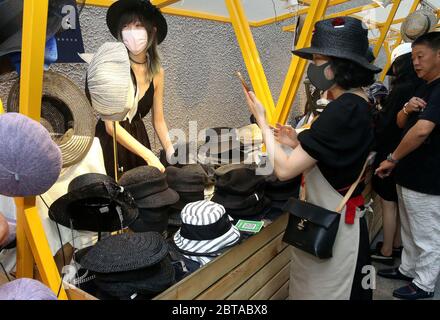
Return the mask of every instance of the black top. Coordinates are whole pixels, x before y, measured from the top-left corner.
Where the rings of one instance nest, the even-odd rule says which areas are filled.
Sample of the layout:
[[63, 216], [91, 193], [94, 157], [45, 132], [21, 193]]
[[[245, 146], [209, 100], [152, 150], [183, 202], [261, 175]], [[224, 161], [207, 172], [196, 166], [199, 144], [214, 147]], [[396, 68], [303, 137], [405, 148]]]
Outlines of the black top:
[[[151, 149], [151, 147], [147, 131], [143, 119], [149, 112], [153, 106], [154, 94], [154, 85], [152, 80], [145, 94], [139, 101], [137, 111], [131, 123], [127, 120], [118, 123], [138, 141], [146, 147], [146, 148]], [[99, 138], [103, 151], [105, 167], [107, 175], [114, 177], [114, 164], [113, 143], [113, 139], [106, 131], [104, 121], [97, 121], [95, 136]], [[120, 175], [129, 170], [140, 166], [147, 165], [145, 160], [128, 150], [120, 144], [118, 142], [118, 164]], [[88, 93], [87, 86], [86, 84], [86, 93]]]
[[407, 101], [408, 101], [413, 97], [417, 90], [418, 86], [415, 86], [413, 82], [408, 82], [391, 91], [389, 95], [383, 104], [383, 108], [379, 113], [375, 125], [375, 150], [379, 154], [383, 154], [386, 156], [380, 159], [375, 159], [378, 161], [383, 161], [390, 152], [393, 152], [400, 142], [402, 137], [403, 130], [397, 126], [397, 115]]
[[434, 129], [421, 146], [409, 154], [399, 162], [396, 168], [396, 181], [399, 185], [418, 192], [435, 195], [440, 195], [440, 131], [439, 127], [440, 123], [440, 78], [428, 84], [421, 86], [416, 92], [415, 96], [422, 98], [428, 103], [423, 112], [410, 114], [405, 129], [405, 133], [420, 120], [427, 120], [432, 122], [436, 125]]
[[[329, 103], [317, 120], [312, 124], [311, 128], [300, 133], [298, 137], [302, 147], [309, 155], [318, 161], [317, 165], [325, 177], [334, 189], [338, 190], [341, 194], [345, 194], [351, 185], [358, 177], [365, 161], [371, 149], [374, 137], [372, 122], [372, 118], [367, 101], [355, 94], [351, 93], [345, 93], [335, 100]], [[353, 194], [353, 196], [359, 195], [362, 191], [364, 186], [361, 182]]]

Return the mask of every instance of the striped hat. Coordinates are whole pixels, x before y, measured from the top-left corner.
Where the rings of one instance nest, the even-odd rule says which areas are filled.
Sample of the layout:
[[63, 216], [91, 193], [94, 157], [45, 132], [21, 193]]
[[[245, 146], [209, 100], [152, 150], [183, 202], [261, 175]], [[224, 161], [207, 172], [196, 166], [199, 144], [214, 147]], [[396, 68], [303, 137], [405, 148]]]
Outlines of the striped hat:
[[203, 265], [222, 253], [225, 249], [238, 243], [240, 239], [240, 232], [231, 222], [232, 218], [225, 214], [225, 208], [221, 205], [208, 200], [203, 200], [187, 204], [183, 209], [181, 213], [182, 221], [182, 227], [174, 234], [174, 242], [178, 248], [186, 257]]
[[132, 109], [136, 108], [135, 89], [131, 75], [131, 71], [129, 57], [125, 45], [120, 42], [105, 42], [98, 50], [91, 61], [87, 73], [87, 83], [91, 98], [92, 106], [103, 120], [121, 121], [125, 119], [128, 113], [133, 114]]

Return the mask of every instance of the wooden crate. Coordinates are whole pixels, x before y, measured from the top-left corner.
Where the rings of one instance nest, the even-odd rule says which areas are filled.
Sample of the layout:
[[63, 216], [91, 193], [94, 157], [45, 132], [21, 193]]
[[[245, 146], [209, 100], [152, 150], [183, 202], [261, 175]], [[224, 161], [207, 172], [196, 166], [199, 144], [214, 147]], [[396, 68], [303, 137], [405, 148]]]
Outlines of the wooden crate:
[[[174, 300], [211, 299], [215, 300], [232, 299], [252, 299], [253, 296], [259, 297], [287, 299], [286, 283], [285, 274], [279, 275], [289, 265], [290, 255], [286, 244], [281, 241], [287, 222], [287, 215], [284, 214], [258, 234], [248, 239], [241, 244], [232, 248], [210, 263], [201, 268], [155, 298], [159, 300]], [[270, 282], [274, 277], [278, 280]]]

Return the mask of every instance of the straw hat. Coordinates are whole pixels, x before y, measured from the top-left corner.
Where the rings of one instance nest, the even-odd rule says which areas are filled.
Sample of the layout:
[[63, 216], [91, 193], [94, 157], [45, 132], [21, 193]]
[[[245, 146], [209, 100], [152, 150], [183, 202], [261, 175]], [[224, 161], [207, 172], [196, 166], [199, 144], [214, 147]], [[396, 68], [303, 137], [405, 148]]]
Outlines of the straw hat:
[[[89, 102], [82, 90], [73, 82], [62, 74], [48, 71], [44, 73], [43, 84], [43, 96], [40, 122], [49, 132], [52, 138], [60, 148], [63, 161], [63, 167], [69, 167], [81, 161], [87, 154], [92, 144], [95, 133], [95, 117]], [[19, 112], [20, 81], [18, 80], [12, 87], [8, 97], [7, 106], [8, 112]]]
[[361, 20], [351, 17], [336, 17], [336, 18], [319, 21], [315, 25], [315, 30], [312, 37], [311, 47], [304, 48], [292, 51], [292, 53], [306, 59], [311, 60], [314, 54], [319, 54], [332, 57], [347, 59], [356, 63], [376, 73], [382, 70], [369, 62], [367, 55], [369, 46], [368, 39], [368, 31], [363, 24]]
[[402, 39], [406, 42], [412, 42], [416, 40], [420, 36], [434, 30], [437, 24], [438, 20], [437, 16], [430, 10], [422, 9], [414, 12], [407, 17], [401, 26], [401, 30]]

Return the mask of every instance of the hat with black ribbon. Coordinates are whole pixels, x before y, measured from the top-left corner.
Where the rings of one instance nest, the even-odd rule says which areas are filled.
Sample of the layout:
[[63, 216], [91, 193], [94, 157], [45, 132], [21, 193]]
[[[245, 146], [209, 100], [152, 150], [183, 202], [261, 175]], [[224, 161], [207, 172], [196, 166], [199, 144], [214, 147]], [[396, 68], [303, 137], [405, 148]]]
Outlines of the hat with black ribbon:
[[436, 14], [430, 10], [424, 8], [416, 11], [407, 16], [403, 22], [400, 29], [402, 38], [404, 42], [413, 42], [419, 37], [434, 30], [437, 26], [438, 18]]
[[102, 174], [93, 173], [89, 173], [77, 177], [70, 182], [68, 188], [68, 193], [56, 200], [49, 208], [49, 217], [54, 221], [66, 227], [71, 227], [76, 230], [82, 230], [100, 232], [111, 232], [123, 229], [131, 224], [138, 216], [138, 209], [134, 200], [130, 194], [122, 187], [117, 184], [113, 178]]
[[186, 205], [181, 213], [182, 221], [182, 227], [174, 234], [174, 242], [178, 249], [187, 257], [202, 264], [205, 264], [223, 252], [228, 248], [238, 243], [240, 239], [240, 232], [231, 222], [232, 219], [226, 214], [225, 208], [221, 205], [208, 200], [203, 200]]

